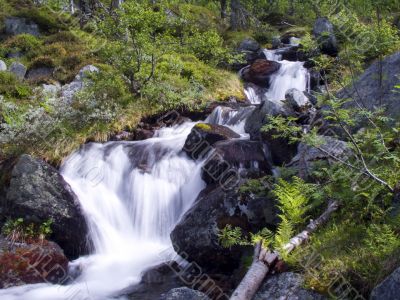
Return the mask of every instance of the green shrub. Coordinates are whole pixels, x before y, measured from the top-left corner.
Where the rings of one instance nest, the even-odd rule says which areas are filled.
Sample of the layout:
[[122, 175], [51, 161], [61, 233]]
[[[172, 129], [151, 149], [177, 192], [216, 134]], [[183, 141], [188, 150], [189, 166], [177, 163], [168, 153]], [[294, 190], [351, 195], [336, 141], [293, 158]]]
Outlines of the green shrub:
[[7, 72], [0, 72], [0, 95], [3, 95], [7, 97], [21, 99], [25, 98], [31, 95], [32, 91], [30, 87], [25, 83], [21, 82], [16, 78], [14, 74]]
[[40, 49], [42, 45], [42, 41], [38, 38], [32, 35], [28, 34], [20, 34], [9, 39], [4, 43], [4, 47], [8, 48], [10, 50], [16, 51], [20, 51], [24, 53], [29, 53], [31, 56], [33, 53], [37, 53]]

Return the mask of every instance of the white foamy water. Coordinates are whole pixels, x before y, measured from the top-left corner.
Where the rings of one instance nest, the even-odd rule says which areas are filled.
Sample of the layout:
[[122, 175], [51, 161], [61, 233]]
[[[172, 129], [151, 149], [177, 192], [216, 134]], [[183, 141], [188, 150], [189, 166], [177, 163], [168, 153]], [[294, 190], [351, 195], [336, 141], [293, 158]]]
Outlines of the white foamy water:
[[171, 259], [174, 254], [169, 234], [181, 216], [192, 204], [198, 194], [205, 186], [200, 176], [201, 164], [189, 159], [181, 150], [188, 134], [195, 123], [189, 121], [177, 127], [160, 129], [154, 138], [136, 142], [111, 142], [103, 144], [92, 143], [84, 146], [66, 160], [62, 167], [62, 175], [71, 186], [78, 197], [89, 225], [90, 235], [94, 245], [94, 254], [80, 258], [72, 263], [72, 267], [81, 269], [82, 273], [73, 283], [63, 286], [44, 284], [28, 285], [4, 290], [0, 290], [0, 300], [43, 300], [108, 299], [127, 287], [139, 282], [142, 271], [151, 266]]
[[268, 60], [280, 62], [281, 66], [279, 70], [270, 76], [269, 82], [270, 86], [268, 90], [262, 95], [258, 94], [256, 89], [251, 85], [245, 89], [245, 93], [250, 102], [254, 104], [260, 103], [264, 97], [277, 103], [285, 99], [285, 94], [287, 90], [295, 88], [301, 91], [307, 91], [309, 87], [309, 75], [307, 70], [304, 66], [304, 62], [295, 62], [284, 60], [282, 60], [282, 55], [278, 53], [283, 49], [271, 50], [264, 49], [264, 54]]

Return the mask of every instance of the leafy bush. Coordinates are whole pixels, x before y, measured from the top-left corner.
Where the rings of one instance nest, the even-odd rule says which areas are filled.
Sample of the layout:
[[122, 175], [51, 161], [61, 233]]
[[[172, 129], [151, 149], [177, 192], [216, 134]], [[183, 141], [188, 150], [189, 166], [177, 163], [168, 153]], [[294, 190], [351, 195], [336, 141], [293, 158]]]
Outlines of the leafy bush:
[[42, 45], [42, 41], [36, 37], [32, 35], [28, 34], [21, 34], [10, 38], [4, 43], [4, 47], [5, 47], [10, 51], [19, 51], [25, 53], [29, 53], [30, 56], [34, 55], [34, 53], [38, 53], [39, 52]]
[[6, 236], [6, 238], [13, 242], [33, 242], [37, 240], [43, 240], [51, 235], [52, 231], [51, 226], [54, 220], [49, 219], [41, 224], [31, 223], [25, 222], [23, 218], [16, 219], [10, 219], [6, 221], [2, 228], [2, 234]]

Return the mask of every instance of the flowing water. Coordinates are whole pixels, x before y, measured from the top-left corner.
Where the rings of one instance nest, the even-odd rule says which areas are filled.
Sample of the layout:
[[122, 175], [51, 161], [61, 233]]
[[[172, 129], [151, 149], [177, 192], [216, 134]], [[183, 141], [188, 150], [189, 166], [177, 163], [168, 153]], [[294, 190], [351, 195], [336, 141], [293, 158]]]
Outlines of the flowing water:
[[281, 50], [283, 49], [271, 50], [264, 49], [264, 54], [268, 60], [280, 62], [281, 66], [280, 69], [275, 73], [270, 76], [269, 83], [269, 87], [266, 91], [261, 90], [262, 96], [253, 85], [248, 86], [244, 92], [251, 103], [256, 104], [260, 103], [264, 97], [271, 101], [279, 103], [280, 101], [285, 99], [285, 95], [286, 91], [292, 88], [295, 88], [301, 91], [309, 91], [309, 74], [307, 70], [304, 66], [304, 62], [296, 61], [297, 62], [282, 60]]
[[[174, 226], [185, 211], [190, 208], [197, 195], [206, 186], [201, 177], [201, 169], [202, 163], [191, 160], [181, 150], [187, 137], [195, 122], [186, 122], [183, 124], [157, 130], [154, 137], [143, 141], [125, 142], [91, 143], [83, 146], [66, 160], [61, 169], [61, 173], [78, 197], [89, 226], [90, 235], [95, 251], [90, 255], [82, 257], [70, 263], [70, 269], [79, 275], [67, 285], [35, 284], [0, 290], [0, 300], [45, 300], [116, 299], [119, 292], [139, 282], [143, 271], [150, 267], [175, 257], [169, 235]], [[282, 65], [279, 71], [271, 76], [270, 89], [266, 91], [265, 96], [276, 101], [283, 99], [287, 88], [297, 88], [302, 91], [306, 90], [307, 72], [301, 62], [282, 61], [276, 52], [267, 50], [266, 55], [269, 59], [279, 61]], [[235, 108], [217, 107], [206, 120], [206, 122], [228, 126], [244, 138], [248, 137], [244, 129], [245, 120], [251, 113], [253, 106]], [[254, 104], [261, 101], [248, 88], [245, 93]]]

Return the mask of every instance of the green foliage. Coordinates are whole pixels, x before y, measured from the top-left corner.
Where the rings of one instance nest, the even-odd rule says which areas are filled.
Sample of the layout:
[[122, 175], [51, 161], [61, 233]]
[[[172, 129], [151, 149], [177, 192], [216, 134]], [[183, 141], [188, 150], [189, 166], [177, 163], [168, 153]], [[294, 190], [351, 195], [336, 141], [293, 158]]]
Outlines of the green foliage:
[[42, 240], [50, 236], [52, 232], [51, 225], [52, 227], [53, 220], [49, 219], [41, 224], [31, 223], [25, 222], [23, 218], [16, 219], [10, 219], [6, 221], [2, 228], [2, 233], [8, 239], [12, 242], [32, 242], [38, 240]]
[[1, 72], [0, 70], [0, 95], [4, 95], [11, 98], [22, 99], [32, 95], [32, 90], [30, 86], [18, 80], [14, 75], [14, 74], [7, 72]]

